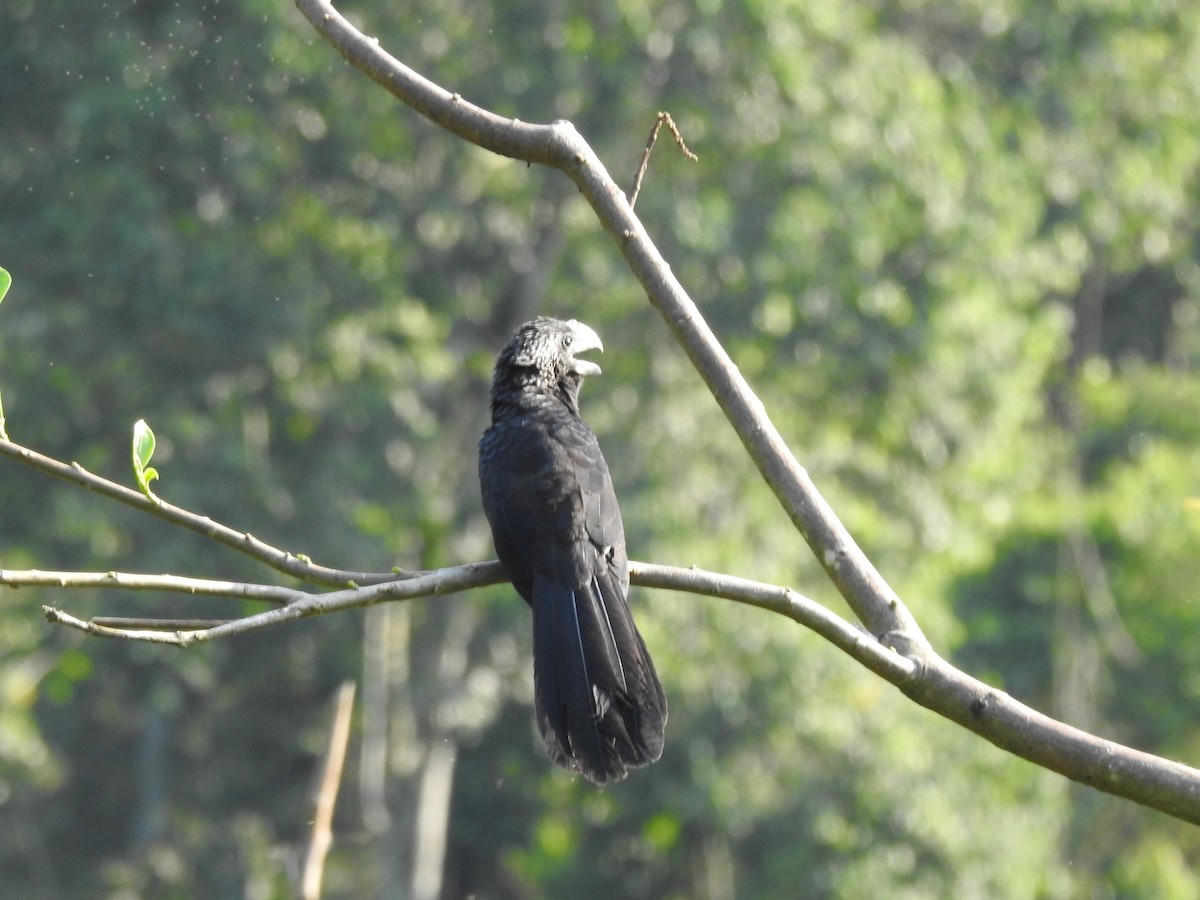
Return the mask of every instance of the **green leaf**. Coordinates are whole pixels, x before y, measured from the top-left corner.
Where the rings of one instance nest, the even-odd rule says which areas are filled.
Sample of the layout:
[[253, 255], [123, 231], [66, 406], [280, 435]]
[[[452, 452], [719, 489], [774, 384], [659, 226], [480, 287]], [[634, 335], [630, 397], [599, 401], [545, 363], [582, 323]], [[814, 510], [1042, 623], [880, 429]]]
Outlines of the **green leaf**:
[[6, 431], [6, 422], [3, 410], [2, 397], [0, 397], [0, 439], [9, 440]]
[[156, 442], [153, 432], [144, 419], [140, 419], [134, 424], [132, 446], [132, 458], [135, 474], [139, 488], [149, 499], [159, 501], [151, 489], [150, 484], [159, 477], [157, 471], [149, 465], [155, 449]]

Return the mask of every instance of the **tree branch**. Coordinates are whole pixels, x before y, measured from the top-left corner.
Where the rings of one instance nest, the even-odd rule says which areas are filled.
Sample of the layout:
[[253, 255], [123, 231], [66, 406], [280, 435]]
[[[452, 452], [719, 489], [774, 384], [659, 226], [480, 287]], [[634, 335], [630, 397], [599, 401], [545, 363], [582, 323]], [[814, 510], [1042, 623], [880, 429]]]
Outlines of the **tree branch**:
[[[559, 169], [574, 181], [606, 230], [614, 237], [630, 268], [717, 401], [767, 484], [857, 617], [886, 647], [894, 647], [912, 667], [908, 674], [872, 653], [870, 668], [897, 684], [910, 698], [990, 740], [998, 746], [1073, 779], [1200, 824], [1200, 772], [1092, 736], [1043, 716], [954, 668], [935, 653], [909, 611], [862, 552], [784, 442], [761, 403], [712, 332], [633, 212], [631, 205], [586, 142], [567, 121], [538, 126], [502, 118], [464, 101], [403, 65], [357, 31], [325, 0], [294, 0], [304, 16], [349, 61], [418, 112], [464, 140], [506, 156]], [[787, 615], [813, 612], [776, 587], [776, 597], [760, 596], [748, 601]], [[848, 653], [859, 646], [820, 617]]]
[[914, 677], [899, 687], [908, 697], [989, 740], [1000, 748], [1078, 782], [1161, 811], [1194, 824], [1200, 824], [1200, 770], [1112, 742], [1058, 721], [971, 677], [935, 654], [924, 660]]
[[[504, 119], [464, 101], [404, 66], [351, 26], [324, 0], [295, 0], [303, 15], [351, 62], [406, 103], [455, 135], [505, 156], [559, 168], [573, 180], [616, 241], [635, 275], [716, 399], [767, 483], [869, 634], [789, 589], [699, 570], [631, 563], [631, 581], [640, 585], [720, 597], [768, 609], [809, 627], [922, 705], [983, 736], [1001, 748], [1076, 780], [1200, 825], [1200, 771], [1122, 746], [1059, 723], [956, 669], [933, 651], [910, 613], [862, 553], [785, 444], [767, 414], [653, 244], [626, 199], [589, 146], [567, 121], [538, 126]], [[0, 454], [191, 530], [305, 581], [344, 589], [319, 594], [273, 586], [122, 573], [0, 572], [0, 585], [118, 587], [257, 599], [284, 605], [232, 621], [167, 630], [117, 626], [113, 619], [85, 621], [52, 607], [44, 607], [48, 619], [91, 634], [184, 647], [301, 618], [389, 601], [452, 593], [506, 581], [504, 570], [494, 561], [419, 573], [362, 573], [325, 568], [195, 514], [0, 438]]]
[[[1085, 784], [1200, 825], [1200, 771], [1089, 734], [1044, 715], [959, 670], [933, 653], [917, 662], [899, 654], [814, 601], [789, 588], [713, 572], [630, 561], [631, 584], [721, 598], [778, 613], [817, 633], [918, 703], [983, 736], [998, 747]], [[295, 591], [303, 598], [287, 606], [210, 627], [170, 631], [111, 627], [96, 620], [84, 621], [53, 607], [44, 607], [48, 619], [93, 635], [184, 647], [280, 624], [286, 621], [372, 605], [389, 600], [406, 600], [453, 593], [507, 581], [500, 563], [493, 561], [446, 568], [400, 581], [316, 595]]]
[[589, 145], [568, 121], [537, 125], [506, 119], [472, 104], [423, 77], [383, 50], [377, 41], [362, 34], [326, 0], [295, 0], [297, 7], [319, 33], [352, 64], [426, 118], [467, 141], [504, 156], [560, 169], [574, 182], [618, 245], [635, 276], [718, 402], [763, 477], [842, 595], [869, 631], [908, 652], [926, 652], [930, 648], [915, 619], [863, 553], [816, 488], [771, 421], [763, 405], [725, 351], [649, 237], [625, 196]]
[[902, 684], [916, 671], [916, 664], [816, 602], [787, 587], [777, 586], [729, 575], [705, 571], [695, 567], [681, 568], [630, 561], [630, 581], [636, 585], [716, 597], [750, 605], [782, 615], [813, 631], [830, 642], [867, 668], [894, 684]]
[[0, 586], [14, 587], [95, 588], [100, 588], [181, 593], [193, 595], [233, 597], [285, 605], [308, 596], [306, 592], [281, 586], [213, 580], [171, 575], [150, 575], [110, 571], [105, 573], [0, 569]]
[[407, 576], [401, 580], [328, 592], [316, 595], [297, 590], [299, 598], [286, 605], [207, 628], [171, 631], [147, 630], [126, 630], [79, 619], [54, 607], [44, 605], [43, 610], [49, 620], [93, 635], [176, 645], [181, 647], [244, 633], [298, 619], [372, 605], [389, 600], [406, 600], [419, 597], [443, 595], [504, 582], [509, 580], [499, 562], [493, 561], [456, 566]]
[[137, 491], [89, 472], [76, 462], [68, 464], [44, 455], [5, 438], [0, 440], [0, 454], [12, 458], [46, 474], [68, 481], [137, 509], [157, 516], [173, 524], [189, 529], [261, 562], [276, 570], [308, 582], [330, 586], [344, 586], [350, 584], [372, 584], [420, 573], [368, 573], [333, 569], [317, 565], [306, 557], [278, 549], [245, 532], [239, 532], [213, 520], [157, 499], [151, 499]]

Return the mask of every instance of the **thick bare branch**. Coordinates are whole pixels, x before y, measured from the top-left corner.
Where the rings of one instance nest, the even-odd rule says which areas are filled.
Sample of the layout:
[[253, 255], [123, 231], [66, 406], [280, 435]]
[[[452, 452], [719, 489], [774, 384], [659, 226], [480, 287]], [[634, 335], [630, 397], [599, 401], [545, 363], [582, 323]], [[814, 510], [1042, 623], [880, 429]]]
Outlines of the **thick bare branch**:
[[935, 654], [925, 658], [914, 676], [899, 687], [911, 699], [980, 735], [1002, 749], [1086, 785], [1125, 798], [1195, 824], [1200, 824], [1200, 771], [1189, 766], [1108, 741], [1051, 718], [1015, 700], [1011, 696], [969, 676]]
[[929, 646], [914, 618], [850, 536], [789, 449], [768, 416], [763, 405], [725, 351], [649, 237], [625, 196], [589, 145], [567, 121], [538, 126], [505, 119], [480, 108], [414, 72], [352, 26], [327, 0], [294, 0], [304, 16], [350, 62], [412, 108], [455, 135], [504, 156], [557, 168], [570, 177], [595, 211], [603, 227], [612, 234], [636, 277], [718, 402], [768, 485], [850, 606], [868, 630], [907, 652], [925, 652]]
[[881, 644], [814, 601], [785, 588], [698, 570], [631, 563], [633, 581], [641, 585], [720, 597], [752, 605], [784, 615], [820, 634], [853, 658], [900, 689], [910, 698], [988, 739], [998, 747], [1085, 784], [1147, 805], [1200, 825], [1200, 772], [1192, 768], [1108, 741], [1045, 716], [1008, 695], [969, 676], [934, 654], [928, 655], [917, 665]]

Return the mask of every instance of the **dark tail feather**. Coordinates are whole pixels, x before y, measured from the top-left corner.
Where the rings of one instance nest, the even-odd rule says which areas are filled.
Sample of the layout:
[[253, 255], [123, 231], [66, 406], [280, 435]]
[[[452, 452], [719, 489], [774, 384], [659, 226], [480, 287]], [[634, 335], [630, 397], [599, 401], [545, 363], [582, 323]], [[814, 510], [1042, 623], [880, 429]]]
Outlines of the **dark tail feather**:
[[561, 767], [576, 770], [598, 785], [623, 779], [627, 768], [657, 761], [663, 750], [667, 705], [659, 679], [618, 584], [603, 577], [578, 590], [536, 577], [533, 590], [535, 702], [538, 724], [551, 759]]

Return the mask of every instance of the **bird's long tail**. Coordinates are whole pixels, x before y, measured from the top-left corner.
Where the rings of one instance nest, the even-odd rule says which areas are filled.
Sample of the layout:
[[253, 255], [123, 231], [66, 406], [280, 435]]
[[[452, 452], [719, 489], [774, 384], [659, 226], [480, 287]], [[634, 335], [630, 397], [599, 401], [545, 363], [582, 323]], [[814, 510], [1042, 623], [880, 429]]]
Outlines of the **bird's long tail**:
[[565, 768], [576, 770], [597, 784], [621, 780], [629, 768], [657, 761], [663, 751], [667, 706], [665, 696], [646, 647], [636, 628], [619, 582], [605, 574], [575, 588], [535, 577], [533, 592], [535, 699], [538, 724], [553, 762]]

